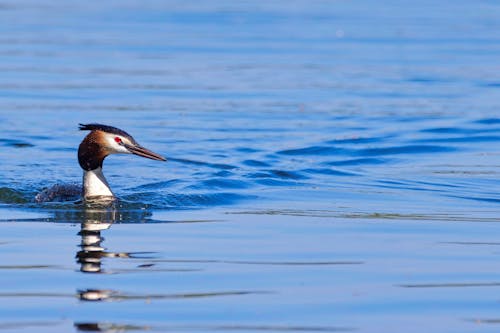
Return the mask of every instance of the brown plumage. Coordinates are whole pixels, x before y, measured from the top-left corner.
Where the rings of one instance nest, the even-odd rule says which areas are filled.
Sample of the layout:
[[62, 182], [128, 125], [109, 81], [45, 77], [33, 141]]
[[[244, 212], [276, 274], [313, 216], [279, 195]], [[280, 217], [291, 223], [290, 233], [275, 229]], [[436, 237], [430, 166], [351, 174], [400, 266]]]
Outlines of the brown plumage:
[[79, 146], [78, 153], [78, 160], [81, 168], [87, 171], [93, 170], [102, 167], [103, 162], [104, 158], [110, 154], [110, 150], [106, 147], [105, 143], [104, 132], [100, 130], [93, 130], [86, 136]]

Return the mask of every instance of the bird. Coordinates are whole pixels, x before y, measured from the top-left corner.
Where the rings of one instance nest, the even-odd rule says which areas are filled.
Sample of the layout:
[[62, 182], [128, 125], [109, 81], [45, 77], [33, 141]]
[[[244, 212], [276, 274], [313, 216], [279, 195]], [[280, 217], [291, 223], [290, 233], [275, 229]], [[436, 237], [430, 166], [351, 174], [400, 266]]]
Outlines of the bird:
[[[107, 200], [114, 200], [115, 196], [105, 178], [102, 170], [104, 158], [112, 154], [132, 154], [159, 161], [166, 161], [166, 158], [142, 146], [128, 133], [118, 128], [112, 126], [95, 123], [88, 124], [79, 124], [79, 129], [83, 131], [91, 131], [80, 144], [78, 150], [78, 161], [80, 166], [83, 170], [83, 181], [80, 189], [80, 193], [84, 201]], [[55, 185], [50, 188], [44, 190], [35, 196], [35, 202], [44, 202], [74, 196], [78, 189], [73, 185], [68, 186], [62, 185]]]

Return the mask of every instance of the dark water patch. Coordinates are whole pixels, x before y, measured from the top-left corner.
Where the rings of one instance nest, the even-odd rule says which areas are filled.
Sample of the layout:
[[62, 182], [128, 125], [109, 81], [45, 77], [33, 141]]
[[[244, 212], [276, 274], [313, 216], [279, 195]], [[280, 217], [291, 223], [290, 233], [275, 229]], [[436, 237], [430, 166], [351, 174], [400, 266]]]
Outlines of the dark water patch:
[[494, 88], [500, 88], [500, 82], [490, 82], [486, 83], [481, 83], [477, 85], [481, 87]]
[[212, 163], [199, 161], [187, 159], [173, 158], [169, 158], [169, 161], [179, 162], [180, 163], [193, 165], [204, 166], [212, 168], [229, 170], [231, 169], [235, 169], [236, 167], [231, 165], [218, 163]]
[[279, 170], [268, 170], [269, 174], [274, 177], [282, 179], [290, 179], [297, 180], [306, 179], [309, 178], [305, 176], [300, 173], [295, 171]]
[[469, 200], [478, 201], [482, 202], [493, 203], [497, 204], [500, 203], [500, 198], [492, 197], [488, 197], [472, 196], [468, 196], [450, 195], [446, 195], [449, 197], [462, 199]]
[[31, 135], [27, 137], [34, 140], [40, 140], [44, 141], [53, 140], [53, 138], [49, 136], [37, 135]]
[[377, 183], [385, 184], [390, 185], [402, 186], [406, 186], [407, 184], [407, 182], [392, 180], [378, 180]]
[[274, 178], [271, 173], [267, 172], [257, 172], [255, 173], [251, 173], [247, 175], [247, 177], [252, 179], [267, 178]]
[[391, 137], [387, 136], [384, 136], [386, 137], [358, 137], [352, 138], [336, 139], [325, 142], [328, 144], [363, 144], [381, 142]]
[[426, 154], [437, 153], [452, 152], [458, 150], [455, 148], [445, 146], [427, 145], [409, 145], [407, 146], [397, 146], [381, 148], [372, 148], [360, 150], [359, 154], [363, 155], [374, 156], [393, 155], [406, 154], [410, 155], [415, 154]]
[[416, 83], [428, 84], [437, 83], [442, 83], [453, 82], [449, 79], [445, 79], [437, 77], [432, 76], [428, 76], [424, 77], [425, 76], [421, 76], [416, 77], [411, 77], [406, 80], [407, 82]]
[[464, 186], [453, 184], [447, 183], [443, 183], [423, 181], [413, 181], [413, 183], [418, 184], [430, 186], [442, 187], [446, 187], [452, 189], [460, 188]]
[[256, 160], [246, 160], [241, 163], [247, 166], [254, 167], [269, 167], [270, 165], [268, 163]]
[[253, 179], [266, 178], [292, 180], [301, 180], [310, 178], [304, 175], [303, 175], [299, 172], [295, 171], [277, 170], [264, 170], [264, 171], [253, 173], [248, 174], [247, 177]]
[[223, 177], [225, 178], [234, 176], [234, 173], [226, 170], [222, 170], [220, 171], [219, 171], [213, 174], [214, 177]]
[[77, 150], [76, 148], [72, 147], [51, 147], [47, 148], [44, 148], [44, 150], [54, 152], [76, 152]]
[[19, 204], [26, 203], [30, 202], [29, 198], [29, 194], [13, 189], [6, 187], [0, 187], [0, 202], [2, 203], [13, 204]]
[[211, 190], [218, 189], [241, 189], [251, 187], [249, 186], [251, 185], [246, 182], [238, 180], [232, 179], [217, 178], [215, 179], [211, 178], [213, 179], [206, 180], [197, 185], [193, 186], [196, 188], [213, 189]]
[[0, 138], [0, 143], [4, 145], [5, 146], [16, 148], [21, 148], [34, 147], [35, 145], [31, 143], [24, 141], [19, 140], [11, 139]]
[[479, 131], [475, 129], [468, 129], [456, 127], [435, 127], [437, 128], [433, 128], [423, 129], [419, 131], [423, 133], [444, 134], [465, 134], [476, 133]]
[[226, 154], [214, 154], [210, 156], [213, 157], [214, 157], [218, 159], [226, 159], [230, 156]]
[[136, 267], [138, 268], [148, 268], [153, 267], [156, 265], [154, 264], [141, 264]]
[[355, 159], [351, 159], [338, 161], [328, 162], [324, 164], [335, 166], [362, 165], [372, 165], [387, 164], [392, 159], [382, 158], [359, 158]]
[[141, 252], [128, 252], [127, 254], [127, 258], [136, 259], [152, 259], [157, 257], [158, 255], [158, 253], [157, 252], [147, 251], [143, 251]]
[[299, 182], [282, 180], [270, 178], [261, 178], [263, 179], [258, 179], [254, 180], [255, 183], [267, 186], [300, 186], [305, 184]]
[[308, 168], [310, 169], [305, 169], [301, 171], [303, 172], [313, 174], [325, 175], [334, 176], [357, 176], [359, 175], [351, 172], [342, 171], [328, 168]]
[[481, 124], [486, 125], [495, 125], [500, 124], [500, 118], [484, 118], [482, 119], [478, 120], [475, 122]]
[[329, 146], [310, 146], [310, 147], [294, 149], [282, 150], [277, 152], [278, 154], [295, 156], [298, 155], [351, 155], [356, 152], [355, 150], [335, 147]]
[[239, 152], [246, 153], [256, 153], [262, 151], [259, 149], [245, 147], [242, 147], [234, 149]]

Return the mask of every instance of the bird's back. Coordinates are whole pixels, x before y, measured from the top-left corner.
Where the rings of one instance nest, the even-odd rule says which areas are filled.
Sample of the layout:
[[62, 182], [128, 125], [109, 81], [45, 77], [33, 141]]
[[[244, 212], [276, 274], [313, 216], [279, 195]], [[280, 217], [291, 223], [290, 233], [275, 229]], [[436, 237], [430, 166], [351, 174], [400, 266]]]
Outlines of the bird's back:
[[61, 201], [67, 201], [76, 200], [80, 198], [82, 193], [82, 188], [80, 185], [72, 184], [57, 184], [43, 190], [35, 196], [35, 202], [40, 203], [44, 202]]

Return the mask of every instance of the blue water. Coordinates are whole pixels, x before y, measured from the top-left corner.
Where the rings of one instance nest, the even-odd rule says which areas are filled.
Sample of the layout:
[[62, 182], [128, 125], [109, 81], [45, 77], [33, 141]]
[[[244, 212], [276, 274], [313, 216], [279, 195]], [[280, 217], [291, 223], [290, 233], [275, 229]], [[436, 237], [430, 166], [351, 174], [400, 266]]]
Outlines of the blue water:
[[[494, 1], [385, 2], [373, 1], [224, 1], [196, 2], [174, 1], [42, 2], [25, 0], [0, 2], [0, 332], [292, 331], [323, 332], [497, 332], [500, 322], [500, 271], [498, 266], [500, 223], [500, 111], [500, 4]], [[169, 158], [167, 164], [122, 154], [107, 157], [103, 171], [120, 201], [113, 207], [103, 208], [72, 201], [37, 204], [32, 199], [40, 191], [55, 184], [80, 184], [82, 173], [76, 159], [77, 148], [85, 133], [78, 130], [78, 123], [100, 122], [127, 130], [142, 145]]]

